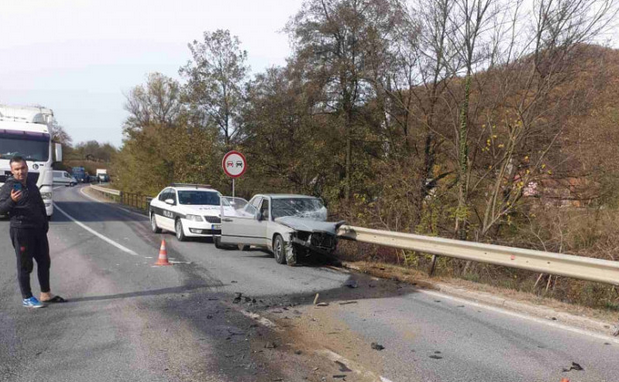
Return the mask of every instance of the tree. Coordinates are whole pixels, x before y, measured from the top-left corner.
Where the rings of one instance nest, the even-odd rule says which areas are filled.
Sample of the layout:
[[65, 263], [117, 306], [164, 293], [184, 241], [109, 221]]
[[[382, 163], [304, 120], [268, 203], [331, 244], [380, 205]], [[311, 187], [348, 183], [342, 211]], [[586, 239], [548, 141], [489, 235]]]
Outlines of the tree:
[[239, 116], [243, 102], [243, 87], [249, 68], [246, 64], [247, 52], [241, 49], [239, 38], [231, 36], [229, 30], [218, 30], [214, 32], [204, 32], [203, 41], [194, 40], [189, 46], [193, 59], [187, 65], [180, 69], [180, 74], [188, 81], [185, 88], [186, 100], [193, 114], [192, 118], [201, 126], [214, 128], [218, 130], [222, 137], [222, 143], [229, 149], [241, 139]]
[[148, 76], [146, 84], [137, 86], [129, 92], [125, 107], [130, 113], [125, 123], [123, 147], [115, 157], [113, 167], [118, 187], [123, 190], [140, 192], [153, 195], [172, 182], [212, 183], [215, 187], [221, 185], [217, 160], [220, 158], [215, 136], [211, 130], [190, 125], [190, 115], [181, 103], [181, 88], [178, 82], [155, 72]]
[[316, 106], [317, 112], [333, 116], [338, 120], [344, 142], [344, 179], [343, 196], [346, 201], [350, 201], [355, 187], [354, 182], [358, 176], [354, 156], [361, 153], [354, 147], [361, 147], [366, 139], [368, 121], [362, 112], [362, 108], [375, 96], [369, 80], [366, 66], [370, 58], [369, 54], [370, 44], [380, 42], [376, 32], [389, 28], [385, 25], [390, 23], [391, 9], [389, 0], [309, 0], [303, 3], [302, 10], [288, 23], [287, 30], [295, 42], [295, 59], [304, 65], [305, 78], [322, 91], [322, 98]]
[[54, 119], [49, 126], [50, 131], [52, 138], [54, 142], [60, 143], [65, 147], [71, 147], [72, 143], [72, 139], [70, 135], [66, 132], [63, 126], [62, 126]]
[[151, 125], [174, 126], [182, 111], [182, 105], [180, 99], [181, 88], [179, 83], [175, 80], [158, 73], [150, 73], [147, 77], [146, 84], [137, 86], [132, 89], [126, 97], [125, 110], [130, 114], [124, 124], [124, 133], [129, 135]]

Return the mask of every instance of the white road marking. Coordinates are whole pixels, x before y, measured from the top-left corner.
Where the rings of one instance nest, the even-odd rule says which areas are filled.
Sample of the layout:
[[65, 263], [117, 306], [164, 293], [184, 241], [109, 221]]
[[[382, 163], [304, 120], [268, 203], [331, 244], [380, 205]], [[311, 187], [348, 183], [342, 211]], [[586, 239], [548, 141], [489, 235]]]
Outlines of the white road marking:
[[130, 249], [125, 247], [111, 239], [99, 233], [82, 223], [77, 220], [67, 213], [62, 209], [54, 202], [54, 207], [65, 216], [72, 221], [87, 231], [105, 241], [119, 249], [133, 256], [141, 256], [134, 251]]
[[526, 315], [495, 307], [460, 298], [447, 295], [439, 292], [424, 290], [419, 290], [420, 293], [426, 294], [434, 297], [438, 297], [456, 302], [461, 304], [465, 304], [479, 308], [529, 321], [578, 334], [587, 336], [607, 342], [619, 344], [619, 339], [585, 330], [543, 319]]
[[266, 318], [259, 315], [255, 313], [246, 311], [241, 309], [237, 309], [240, 313], [248, 317], [257, 321], [264, 326], [272, 329], [278, 331], [282, 331], [275, 323]]
[[379, 380], [382, 382], [393, 382], [388, 379], [382, 376], [378, 376], [372, 372], [368, 370], [362, 370], [363, 366], [356, 363], [350, 360], [331, 350], [327, 349], [323, 349], [316, 352], [326, 357], [333, 362], [339, 362], [343, 364], [350, 369], [356, 374], [361, 376], [368, 377], [374, 380]]

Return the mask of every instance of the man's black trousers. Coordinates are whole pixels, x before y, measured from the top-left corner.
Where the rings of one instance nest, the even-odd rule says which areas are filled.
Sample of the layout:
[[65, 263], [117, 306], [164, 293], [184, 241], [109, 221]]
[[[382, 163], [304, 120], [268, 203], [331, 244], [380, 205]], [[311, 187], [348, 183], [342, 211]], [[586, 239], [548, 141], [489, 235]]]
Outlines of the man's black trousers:
[[16, 228], [10, 227], [10, 236], [15, 249], [17, 264], [17, 276], [22, 296], [24, 299], [32, 297], [32, 293], [30, 283], [30, 274], [33, 269], [33, 260], [37, 261], [37, 271], [41, 292], [45, 293], [50, 291], [50, 284], [49, 280], [50, 266], [49, 246], [46, 233], [44, 229], [21, 228]]

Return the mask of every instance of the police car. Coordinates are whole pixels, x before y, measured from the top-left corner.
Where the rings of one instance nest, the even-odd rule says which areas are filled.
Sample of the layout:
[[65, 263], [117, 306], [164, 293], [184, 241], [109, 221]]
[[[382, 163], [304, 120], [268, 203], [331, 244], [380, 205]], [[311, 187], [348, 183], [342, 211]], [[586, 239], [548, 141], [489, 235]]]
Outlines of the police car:
[[178, 241], [183, 241], [188, 237], [211, 237], [221, 234], [221, 208], [220, 204], [221, 194], [207, 185], [173, 183], [172, 185], [162, 190], [150, 203], [149, 213], [151, 228], [154, 233], [159, 233], [163, 230], [175, 232]]

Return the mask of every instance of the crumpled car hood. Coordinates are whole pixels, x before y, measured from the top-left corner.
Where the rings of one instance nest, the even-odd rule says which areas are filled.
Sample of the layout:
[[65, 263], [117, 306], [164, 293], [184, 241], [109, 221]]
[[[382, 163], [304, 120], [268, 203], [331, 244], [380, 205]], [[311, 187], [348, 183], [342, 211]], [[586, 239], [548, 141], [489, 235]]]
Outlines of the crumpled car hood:
[[287, 216], [274, 219], [274, 221], [284, 225], [298, 231], [314, 232], [316, 231], [327, 232], [335, 235], [337, 230], [345, 222], [329, 222], [317, 221], [305, 218], [293, 217]]

